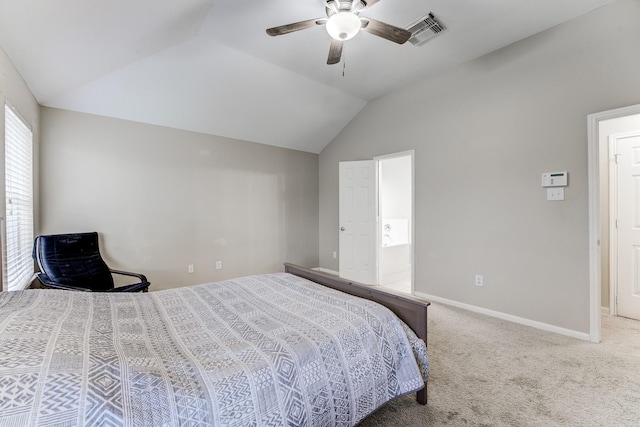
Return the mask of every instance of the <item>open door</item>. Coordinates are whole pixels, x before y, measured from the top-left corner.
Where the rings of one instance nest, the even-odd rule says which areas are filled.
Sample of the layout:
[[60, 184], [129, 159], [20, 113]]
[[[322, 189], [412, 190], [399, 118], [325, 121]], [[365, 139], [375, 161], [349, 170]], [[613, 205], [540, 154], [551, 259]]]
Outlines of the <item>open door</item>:
[[640, 320], [640, 131], [610, 136], [610, 145], [614, 150], [615, 170], [612, 182], [612, 194], [614, 201], [612, 207], [612, 228], [611, 233], [614, 243], [612, 247], [613, 252], [611, 266], [612, 282], [616, 292], [617, 314], [624, 317]]
[[372, 160], [362, 161], [339, 162], [339, 171], [339, 273], [342, 278], [368, 284], [377, 284], [377, 256], [376, 249], [378, 245], [377, 238], [377, 204], [376, 200], [377, 190], [376, 161]]

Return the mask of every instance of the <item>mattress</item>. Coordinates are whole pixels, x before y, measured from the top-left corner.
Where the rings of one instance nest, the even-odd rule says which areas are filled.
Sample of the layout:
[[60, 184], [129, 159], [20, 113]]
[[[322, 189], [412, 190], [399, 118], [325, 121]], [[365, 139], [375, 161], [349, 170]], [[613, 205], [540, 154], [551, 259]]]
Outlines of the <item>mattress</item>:
[[307, 426], [352, 426], [392, 399], [422, 389], [427, 378], [429, 365], [425, 344], [388, 309], [376, 303], [339, 292], [287, 273], [254, 276], [150, 293], [89, 293], [54, 290], [31, 290], [0, 293], [0, 426], [109, 426], [212, 426], [284, 425]]

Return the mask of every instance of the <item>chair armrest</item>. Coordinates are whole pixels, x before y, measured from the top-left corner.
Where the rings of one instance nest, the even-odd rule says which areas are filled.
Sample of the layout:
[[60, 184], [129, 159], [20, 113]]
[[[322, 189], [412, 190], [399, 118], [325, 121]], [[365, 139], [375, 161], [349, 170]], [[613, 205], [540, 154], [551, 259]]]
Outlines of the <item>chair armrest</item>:
[[104, 292], [112, 292], [110, 293], [117, 292], [115, 293], [122, 292], [148, 292], [148, 288], [151, 284], [148, 282], [142, 282], [133, 284], [115, 287]]
[[139, 278], [141, 282], [147, 282], [147, 280], [146, 276], [142, 274], [125, 271], [110, 269], [109, 269], [111, 273], [116, 274], [130, 276]]
[[111, 273], [116, 274], [134, 277], [138, 278], [141, 282], [129, 285], [120, 286], [116, 287], [108, 292], [137, 292], [141, 291], [146, 293], [150, 284], [147, 279], [145, 275], [126, 271], [119, 270], [109, 269]]
[[35, 276], [40, 282], [43, 286], [56, 289], [68, 290], [77, 291], [91, 292], [90, 289], [71, 286], [59, 284], [51, 281], [44, 273], [39, 273]]

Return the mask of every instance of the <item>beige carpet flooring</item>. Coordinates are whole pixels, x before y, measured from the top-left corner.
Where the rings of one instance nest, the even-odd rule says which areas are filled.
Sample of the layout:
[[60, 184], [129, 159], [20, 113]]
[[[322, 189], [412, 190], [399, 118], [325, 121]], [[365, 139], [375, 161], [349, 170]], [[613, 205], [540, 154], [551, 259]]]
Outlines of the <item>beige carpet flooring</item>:
[[413, 396], [407, 396], [390, 403], [365, 419], [359, 427], [405, 426], [640, 426], [640, 322], [617, 317], [602, 316], [602, 343], [596, 344], [532, 328], [439, 304], [432, 304], [429, 310], [429, 351], [431, 363], [431, 377], [428, 388], [428, 403], [425, 407], [417, 404]]

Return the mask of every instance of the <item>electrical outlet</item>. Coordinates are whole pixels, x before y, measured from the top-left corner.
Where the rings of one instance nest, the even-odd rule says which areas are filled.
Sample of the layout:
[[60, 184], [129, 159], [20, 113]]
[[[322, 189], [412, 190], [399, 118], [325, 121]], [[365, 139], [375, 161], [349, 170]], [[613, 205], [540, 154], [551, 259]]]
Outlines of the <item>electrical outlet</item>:
[[333, 251], [333, 258], [336, 259], [337, 257], [337, 252], [335, 251]]
[[216, 270], [221, 270], [223, 268], [222, 265], [222, 261], [216, 261]]
[[192, 264], [188, 265], [188, 273], [194, 273], [194, 266], [195, 265]]
[[484, 286], [484, 280], [482, 275], [475, 275], [475, 285], [480, 287]]

